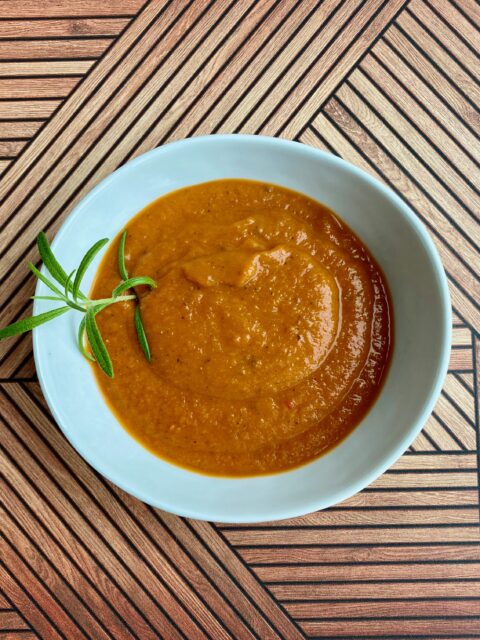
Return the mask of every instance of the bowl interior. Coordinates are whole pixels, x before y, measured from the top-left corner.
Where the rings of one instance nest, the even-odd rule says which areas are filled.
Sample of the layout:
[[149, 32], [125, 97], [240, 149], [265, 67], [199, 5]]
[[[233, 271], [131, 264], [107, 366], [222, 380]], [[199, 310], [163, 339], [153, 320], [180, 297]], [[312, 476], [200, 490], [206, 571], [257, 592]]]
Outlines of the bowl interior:
[[[113, 238], [130, 218], [152, 200], [172, 190], [200, 182], [229, 177], [252, 179], [275, 183], [304, 193], [324, 203], [340, 215], [367, 245], [385, 272], [392, 294], [395, 328], [395, 342], [391, 367], [379, 399], [357, 429], [336, 449], [304, 467], [282, 474], [244, 479], [224, 479], [204, 476], [175, 467], [148, 453], [118, 424], [101, 397], [88, 363], [81, 358], [74, 343], [79, 317], [70, 313], [34, 330], [34, 348], [38, 374], [47, 402], [65, 435], [88, 462], [117, 485], [150, 504], [186, 516], [219, 521], [250, 522], [292, 517], [331, 505], [345, 499], [371, 482], [400, 456], [421, 429], [439, 393], [447, 367], [450, 339], [450, 308], [445, 275], [432, 241], [408, 207], [394, 194], [365, 173], [335, 157], [294, 142], [251, 136], [210, 136], [182, 141], [153, 150], [121, 168], [101, 183], [75, 208], [55, 238], [53, 248], [61, 264], [71, 269], [77, 266], [85, 250], [101, 237]], [[99, 259], [87, 271], [84, 289], [90, 287]], [[46, 310], [49, 304], [39, 300], [34, 307], [37, 313]], [[46, 295], [45, 286], [40, 282], [36, 294]]]

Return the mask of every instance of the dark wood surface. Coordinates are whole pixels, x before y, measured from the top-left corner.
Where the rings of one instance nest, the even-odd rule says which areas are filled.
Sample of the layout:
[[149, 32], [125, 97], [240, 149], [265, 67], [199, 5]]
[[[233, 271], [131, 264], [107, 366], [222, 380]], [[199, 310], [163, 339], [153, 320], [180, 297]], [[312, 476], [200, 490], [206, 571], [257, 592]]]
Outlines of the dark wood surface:
[[229, 526], [190, 521], [155, 510], [123, 493], [94, 472], [64, 439], [47, 410], [37, 382], [29, 336], [0, 344], [1, 496], [0, 638], [4, 640], [62, 639], [235, 638], [480, 638], [479, 434], [479, 186], [479, 5], [473, 0], [212, 0], [150, 0], [0, 0], [0, 326], [28, 314], [35, 283], [24, 268], [28, 260], [37, 261], [34, 238], [42, 228], [52, 237], [70, 210], [90, 189], [124, 161], [170, 140], [214, 132], [260, 133], [295, 139], [339, 155], [368, 171], [399, 193], [428, 227], [446, 267], [454, 310], [453, 345], [449, 372], [440, 399], [421, 435], [393, 468], [363, 492], [335, 508], [279, 524]]

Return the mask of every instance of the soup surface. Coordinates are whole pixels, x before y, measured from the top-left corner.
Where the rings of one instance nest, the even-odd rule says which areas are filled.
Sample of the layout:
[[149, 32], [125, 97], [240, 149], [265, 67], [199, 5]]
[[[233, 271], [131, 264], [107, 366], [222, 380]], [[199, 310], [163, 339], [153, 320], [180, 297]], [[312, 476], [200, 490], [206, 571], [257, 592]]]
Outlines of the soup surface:
[[[392, 325], [389, 298], [383, 275], [365, 246], [329, 209], [303, 195], [277, 186], [244, 180], [222, 180], [181, 189], [151, 203], [128, 223], [125, 258], [129, 276], [148, 275], [157, 281], [156, 290], [138, 289], [141, 313], [152, 356], [149, 364], [139, 347], [133, 322], [134, 302], [112, 305], [98, 315], [98, 323], [115, 367], [115, 379], [110, 379], [95, 367], [98, 384], [117, 417], [131, 435], [152, 452], [180, 466], [215, 475], [240, 476], [276, 472], [301, 465], [334, 447], [354, 429], [376, 399], [390, 358]], [[117, 261], [118, 238], [109, 249], [99, 269], [91, 296], [98, 298], [108, 297], [119, 281]]]

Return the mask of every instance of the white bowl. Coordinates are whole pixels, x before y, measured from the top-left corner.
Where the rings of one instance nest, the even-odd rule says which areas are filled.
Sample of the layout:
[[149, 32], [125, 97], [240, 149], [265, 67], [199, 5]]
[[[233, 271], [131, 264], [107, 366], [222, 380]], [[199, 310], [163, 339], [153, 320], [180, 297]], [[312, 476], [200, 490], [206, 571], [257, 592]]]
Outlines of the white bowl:
[[[303, 193], [327, 205], [340, 215], [367, 245], [385, 272], [393, 298], [395, 331], [394, 351], [389, 373], [378, 400], [359, 426], [334, 450], [306, 466], [280, 474], [242, 479], [230, 479], [205, 476], [176, 467], [149, 453], [122, 428], [103, 401], [89, 365], [78, 352], [74, 338], [80, 316], [72, 312], [34, 330], [35, 361], [42, 390], [55, 419], [74, 447], [93, 467], [124, 490], [150, 504], [183, 516], [225, 522], [252, 522], [288, 518], [331, 506], [361, 490], [391, 466], [420, 432], [440, 392], [447, 368], [451, 334], [451, 311], [445, 274], [434, 246], [424, 227], [401, 199], [368, 174], [334, 156], [295, 142], [256, 136], [225, 135], [192, 138], [158, 148], [129, 162], [100, 183], [72, 212], [56, 236], [52, 248], [67, 272], [77, 266], [85, 250], [101, 237], [114, 238], [129, 219], [151, 201], [172, 190], [189, 185], [229, 177], [253, 179], [277, 184]], [[100, 259], [87, 271], [84, 290], [89, 288]], [[47, 310], [49, 303], [36, 301], [35, 313]], [[43, 283], [38, 283], [37, 295], [49, 294]]]

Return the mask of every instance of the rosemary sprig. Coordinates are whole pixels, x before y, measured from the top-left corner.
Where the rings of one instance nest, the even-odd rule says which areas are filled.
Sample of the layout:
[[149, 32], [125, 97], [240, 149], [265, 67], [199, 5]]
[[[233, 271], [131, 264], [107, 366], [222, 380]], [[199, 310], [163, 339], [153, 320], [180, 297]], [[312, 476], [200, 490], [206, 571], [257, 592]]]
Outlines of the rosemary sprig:
[[[112, 293], [113, 296], [120, 293], [125, 290], [145, 283], [136, 282], [136, 278], [129, 278], [125, 263], [125, 244], [128, 231], [124, 230], [120, 239], [118, 253], [118, 266], [121, 277], [123, 281]], [[149, 363], [151, 360], [151, 353], [142, 320], [138, 297], [136, 295], [137, 301], [135, 312], [135, 326], [138, 340], [141, 348]], [[151, 282], [154, 283], [153, 279]]]
[[[122, 234], [119, 255], [119, 269], [123, 281], [113, 291], [111, 297], [98, 300], [91, 300], [81, 292], [80, 286], [87, 269], [95, 257], [108, 241], [108, 239], [99, 240], [88, 250], [77, 268], [68, 275], [53, 254], [45, 234], [41, 232], [37, 238], [37, 244], [42, 261], [51, 276], [63, 289], [59, 288], [52, 280], [43, 274], [30, 262], [29, 267], [33, 274], [47, 286], [54, 295], [44, 296], [31, 296], [34, 300], [38, 299], [61, 302], [62, 306], [38, 315], [22, 319], [0, 330], [0, 340], [25, 333], [73, 309], [84, 314], [79, 326], [77, 340], [79, 350], [88, 360], [95, 361], [109, 377], [114, 378], [113, 364], [96, 322], [96, 315], [112, 304], [133, 300], [137, 302], [134, 321], [140, 345], [148, 361], [151, 359], [145, 332], [139, 315], [138, 298], [135, 293], [125, 294], [131, 288], [144, 285], [153, 288], [157, 287], [155, 281], [149, 276], [129, 278], [124, 264], [124, 251], [126, 232]], [[88, 353], [84, 343], [85, 333], [92, 352]], [[121, 261], [124, 267], [120, 267]]]

